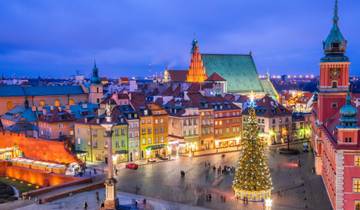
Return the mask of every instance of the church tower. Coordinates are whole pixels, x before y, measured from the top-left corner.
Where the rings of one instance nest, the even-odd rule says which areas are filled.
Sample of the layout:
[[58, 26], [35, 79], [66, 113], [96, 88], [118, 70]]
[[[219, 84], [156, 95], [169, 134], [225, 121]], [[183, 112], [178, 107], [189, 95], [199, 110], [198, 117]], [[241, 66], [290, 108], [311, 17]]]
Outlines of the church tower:
[[205, 81], [207, 78], [206, 71], [202, 61], [201, 55], [199, 49], [198, 42], [197, 40], [193, 40], [192, 45], [192, 54], [191, 61], [187, 76], [187, 82], [197, 83], [201, 83]]
[[350, 64], [349, 59], [345, 54], [347, 46], [347, 42], [341, 32], [338, 24], [339, 20], [338, 11], [338, 1], [336, 0], [335, 4], [332, 29], [326, 39], [323, 43], [324, 57], [320, 60], [320, 72], [319, 97], [318, 106], [322, 107], [317, 110], [321, 110], [318, 114], [319, 123], [326, 123], [326, 121], [334, 116], [345, 103], [346, 95], [349, 88], [349, 68]]
[[89, 102], [94, 104], [98, 104], [100, 103], [103, 96], [103, 86], [101, 83], [101, 81], [99, 75], [99, 71], [96, 65], [96, 62], [94, 62], [94, 66], [92, 71], [92, 75], [90, 79], [89, 98]]

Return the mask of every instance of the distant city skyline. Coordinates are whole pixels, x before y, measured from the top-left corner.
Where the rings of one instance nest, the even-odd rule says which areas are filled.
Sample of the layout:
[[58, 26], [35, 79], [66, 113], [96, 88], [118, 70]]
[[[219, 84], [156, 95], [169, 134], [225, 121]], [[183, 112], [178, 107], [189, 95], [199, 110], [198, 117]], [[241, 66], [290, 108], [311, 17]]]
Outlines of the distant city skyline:
[[[318, 75], [319, 61], [323, 55], [322, 42], [329, 33], [332, 23], [334, 0], [320, 0], [316, 1], [306, 0], [290, 1], [284, 0], [272, 1], [264, 0], [242, 1], [230, 0], [225, 2], [201, 0], [194, 2], [156, 0], [148, 1], [102, 1], [98, 0], [89, 2], [84, 0], [51, 2], [38, 0], [20, 1], [0, 1], [0, 73], [6, 76], [53, 77], [67, 77], [79, 73], [89, 76], [95, 59], [99, 68], [101, 76], [117, 77], [122, 76], [146, 76], [162, 72], [166, 66], [172, 69], [184, 69], [189, 67], [191, 43], [195, 37], [199, 42], [201, 53], [226, 53], [247, 54], [251, 51], [254, 57], [259, 74], [269, 73], [274, 74], [311, 74]], [[355, 20], [360, 20], [360, 2], [353, 0], [339, 0], [340, 27], [348, 43], [348, 55], [352, 63], [350, 75], [360, 75], [360, 29]]]

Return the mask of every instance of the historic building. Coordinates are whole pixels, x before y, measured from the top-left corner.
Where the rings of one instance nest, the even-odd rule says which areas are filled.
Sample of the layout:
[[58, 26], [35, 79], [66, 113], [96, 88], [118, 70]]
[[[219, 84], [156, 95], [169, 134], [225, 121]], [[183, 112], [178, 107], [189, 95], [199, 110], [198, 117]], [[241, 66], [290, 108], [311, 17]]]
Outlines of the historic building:
[[172, 153], [174, 154], [183, 153], [187, 153], [192, 155], [192, 152], [197, 151], [200, 144], [199, 138], [200, 136], [200, 120], [199, 109], [195, 106], [189, 101], [181, 100], [172, 100], [166, 104], [167, 110], [169, 114], [169, 119], [168, 130], [169, 134], [168, 137], [169, 141], [169, 145], [171, 145]]
[[187, 82], [195, 82], [200, 83], [204, 82], [207, 78], [206, 70], [205, 69], [199, 49], [198, 42], [197, 40], [193, 40], [192, 47], [192, 55], [189, 69], [187, 73]]
[[75, 117], [69, 112], [65, 110], [61, 107], [49, 106], [51, 107], [44, 107], [42, 110], [42, 114], [38, 116], [38, 123], [39, 137], [41, 138], [48, 139], [52, 139], [63, 140], [71, 135], [73, 135], [73, 130], [75, 121]]
[[99, 76], [99, 71], [96, 65], [96, 63], [94, 63], [94, 66], [92, 71], [92, 75], [90, 79], [89, 94], [89, 102], [98, 104], [100, 103], [103, 96], [103, 85]]
[[[95, 162], [107, 162], [105, 128], [100, 125], [105, 121], [105, 115], [101, 115], [93, 118], [85, 118], [80, 120], [76, 122], [74, 127], [75, 135], [75, 149], [78, 154], [84, 161]], [[113, 128], [112, 140], [113, 150], [113, 158], [116, 163], [124, 162], [128, 162], [128, 126], [126, 120], [122, 117], [112, 116], [112, 119], [115, 124]]]
[[[255, 101], [256, 104], [255, 109], [256, 113], [256, 117], [258, 121], [259, 127], [259, 135], [265, 138], [269, 144], [285, 143], [289, 138], [291, 141], [292, 133], [292, 112], [290, 111], [280, 104], [274, 99], [268, 95], [265, 95], [264, 97]], [[245, 121], [249, 115], [248, 108], [245, 108], [243, 112], [244, 118], [243, 116], [243, 121]]]
[[[262, 96], [269, 94], [275, 98], [278, 98], [277, 92], [269, 79], [260, 80], [255, 63], [253, 58], [252, 53], [246, 54], [212, 54], [200, 53], [198, 41], [194, 40], [192, 44], [192, 52], [189, 70], [173, 70], [165, 69], [163, 82], [180, 83], [188, 82], [191, 83], [209, 83], [205, 85], [215, 96], [215, 91], [224, 91], [221, 93], [244, 94], [248, 94], [253, 92], [257, 95]], [[210, 88], [209, 88], [209, 84], [217, 84]]]
[[316, 173], [322, 176], [325, 186], [333, 208], [337, 210], [360, 209], [360, 153], [359, 130], [360, 132], [358, 110], [352, 103], [349, 87], [349, 67], [350, 63], [349, 59], [345, 54], [347, 47], [347, 42], [341, 32], [339, 27], [338, 4], [336, 0], [333, 21], [333, 25], [329, 35], [323, 43], [324, 56], [320, 61], [320, 79], [319, 92], [313, 103], [312, 125], [313, 129], [312, 145], [314, 149], [315, 157], [315, 165]]
[[75, 104], [80, 102], [84, 102], [88, 101], [88, 92], [86, 88], [82, 86], [72, 86], [68, 85], [60, 86], [27, 86], [9, 85], [4, 86], [0, 86], [0, 115], [3, 114], [18, 105], [23, 105], [27, 99], [29, 107], [40, 107], [48, 105], [51, 106], [70, 105]]

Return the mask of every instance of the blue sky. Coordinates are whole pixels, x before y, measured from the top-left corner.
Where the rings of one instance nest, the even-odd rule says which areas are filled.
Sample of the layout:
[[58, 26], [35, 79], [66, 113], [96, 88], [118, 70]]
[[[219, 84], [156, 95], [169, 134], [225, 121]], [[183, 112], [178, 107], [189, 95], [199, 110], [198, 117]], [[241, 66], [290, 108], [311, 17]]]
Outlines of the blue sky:
[[[259, 73], [268, 71], [275, 74], [292, 73], [318, 73], [319, 60], [322, 55], [322, 42], [330, 31], [334, 4], [334, 0], [180, 0], [25, 0], [0, 1], [0, 72], [8, 76], [50, 76], [63, 77], [73, 75], [77, 71], [86, 75], [90, 74], [95, 57], [101, 74], [113, 77], [136, 75], [141, 76], [163, 71], [165, 66], [181, 69], [188, 67], [192, 39], [196, 37], [199, 41], [201, 53], [246, 53], [252, 51]], [[360, 75], [360, 7], [360, 0], [339, 0], [340, 26], [344, 35], [348, 41], [348, 55], [352, 61], [351, 74]]]

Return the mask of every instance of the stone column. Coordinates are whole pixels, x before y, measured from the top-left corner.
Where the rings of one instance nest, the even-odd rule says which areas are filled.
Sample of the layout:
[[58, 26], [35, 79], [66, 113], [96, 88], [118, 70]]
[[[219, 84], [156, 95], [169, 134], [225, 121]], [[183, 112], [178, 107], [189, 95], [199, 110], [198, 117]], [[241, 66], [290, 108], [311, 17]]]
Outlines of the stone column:
[[105, 197], [104, 208], [101, 209], [108, 209], [106, 210], [114, 209], [118, 209], [119, 203], [118, 199], [116, 195], [116, 180], [113, 175], [113, 169], [112, 148], [112, 129], [113, 125], [110, 121], [106, 121], [108, 122], [101, 125], [106, 129], [106, 133], [107, 151], [107, 156], [108, 162], [107, 160], [108, 173], [107, 178], [105, 182]]

